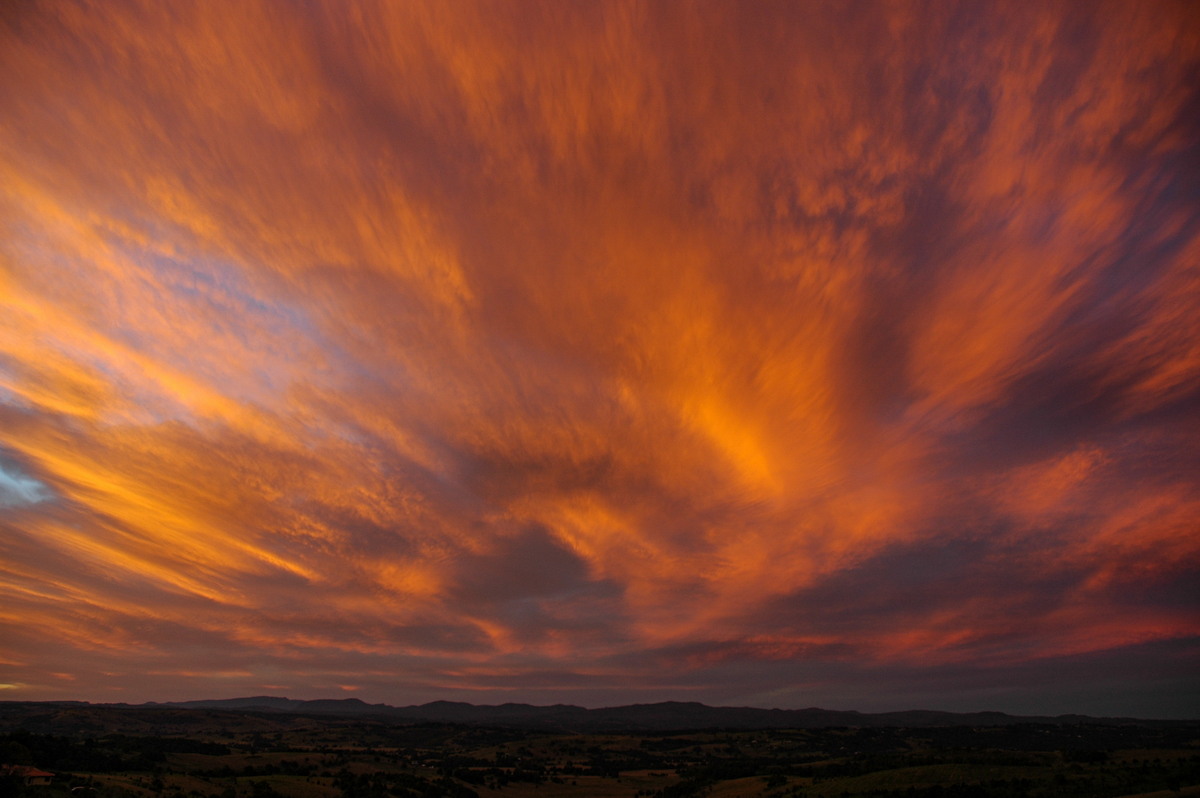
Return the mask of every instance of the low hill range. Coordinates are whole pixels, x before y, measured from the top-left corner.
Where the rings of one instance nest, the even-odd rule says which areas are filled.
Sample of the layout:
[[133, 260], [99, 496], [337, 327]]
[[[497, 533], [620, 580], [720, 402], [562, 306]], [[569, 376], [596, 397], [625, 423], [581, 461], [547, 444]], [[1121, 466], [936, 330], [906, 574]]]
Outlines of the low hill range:
[[519, 703], [484, 705], [446, 701], [399, 707], [382, 703], [370, 704], [356, 698], [300, 700], [274, 696], [136, 704], [89, 704], [85, 702], [21, 702], [49, 705], [136, 710], [198, 710], [252, 714], [340, 717], [394, 723], [434, 723], [576, 733], [659, 731], [711, 729], [753, 729], [884, 728], [987, 727], [1034, 723], [1051, 724], [1172, 725], [1183, 721], [1142, 720], [1130, 718], [1099, 718], [1075, 714], [1054, 716], [1020, 716], [997, 712], [956, 713], [924, 710], [878, 713], [868, 713], [813, 708], [790, 710], [743, 707], [715, 707], [696, 702], [665, 702], [592, 709], [564, 704], [541, 706]]
[[234, 796], [261, 798], [331, 798], [338, 795], [467, 798], [486, 796], [676, 796], [910, 796], [914, 798], [1058, 796], [1200, 795], [1200, 721], [1103, 719], [1082, 716], [1022, 717], [998, 713], [901, 712], [873, 714], [816, 709], [776, 710], [671, 702], [593, 709], [570, 705], [540, 706], [511, 703], [491, 707], [445, 701], [398, 707], [353, 699], [302, 701], [272, 696], [166, 703], [0, 702], [0, 747], [24, 759], [21, 763], [56, 774], [53, 794], [84, 793], [107, 798]]

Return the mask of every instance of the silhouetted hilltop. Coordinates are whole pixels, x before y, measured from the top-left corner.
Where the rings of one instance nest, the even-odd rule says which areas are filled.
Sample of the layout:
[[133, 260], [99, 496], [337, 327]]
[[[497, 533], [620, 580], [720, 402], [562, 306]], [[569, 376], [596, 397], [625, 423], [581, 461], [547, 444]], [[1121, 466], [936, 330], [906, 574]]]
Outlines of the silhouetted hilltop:
[[463, 702], [436, 701], [421, 705], [399, 707], [381, 703], [371, 705], [357, 698], [302, 700], [271, 696], [248, 697], [127, 705], [90, 705], [150, 709], [195, 710], [363, 718], [394, 723], [444, 723], [524, 729], [585, 732], [614, 731], [651, 731], [709, 729], [756, 729], [849, 727], [856, 728], [879, 728], [886, 727], [931, 728], [959, 726], [1006, 726], [1025, 723], [1064, 724], [1091, 723], [1125, 724], [1170, 723], [1126, 718], [1094, 718], [1080, 715], [1046, 716], [1019, 716], [998, 712], [956, 713], [926, 710], [880, 713], [866, 713], [813, 708], [788, 710], [747, 707], [715, 707], [695, 702], [665, 702], [593, 709], [570, 705], [537, 706], [528, 704], [477, 705]]
[[929, 729], [959, 727], [1010, 727], [1022, 724], [1172, 727], [1196, 722], [1123, 718], [1095, 718], [1081, 715], [1045, 716], [1017, 716], [999, 712], [956, 713], [922, 710], [875, 714], [814, 708], [788, 710], [745, 707], [714, 707], [694, 702], [666, 702], [594, 709], [571, 705], [538, 706], [519, 703], [484, 705], [446, 701], [404, 707], [367, 703], [355, 698], [302, 700], [271, 696], [140, 704], [92, 704], [74, 701], [46, 702], [0, 702], [0, 730], [21, 728], [46, 733], [185, 733], [202, 727], [268, 731], [311, 726], [314, 721], [324, 724], [366, 723], [377, 725], [445, 724], [519, 730], [580, 733], [715, 730], [858, 728], [889, 728]]

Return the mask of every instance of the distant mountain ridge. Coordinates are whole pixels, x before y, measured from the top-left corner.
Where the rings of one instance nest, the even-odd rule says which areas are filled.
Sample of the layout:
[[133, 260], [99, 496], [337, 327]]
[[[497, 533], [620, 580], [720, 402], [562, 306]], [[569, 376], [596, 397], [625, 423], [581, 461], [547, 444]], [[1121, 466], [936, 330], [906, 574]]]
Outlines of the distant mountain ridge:
[[926, 710], [879, 713], [866, 713], [813, 708], [790, 710], [743, 707], [714, 707], [695, 702], [665, 702], [592, 709], [571, 705], [538, 706], [527, 704], [476, 705], [462, 702], [436, 701], [426, 704], [399, 707], [381, 703], [371, 705], [357, 698], [304, 700], [273, 696], [249, 697], [124, 705], [131, 708], [163, 708], [265, 713], [307, 714], [368, 718], [393, 722], [431, 722], [553, 731], [593, 732], [614, 731], [671, 731], [675, 730], [855, 727], [894, 727], [1003, 726], [1024, 723], [1072, 724], [1077, 723], [1106, 723], [1121, 724], [1147, 722], [1129, 718], [1097, 718], [1081, 715], [1041, 716], [1017, 716], [999, 712], [956, 713]]

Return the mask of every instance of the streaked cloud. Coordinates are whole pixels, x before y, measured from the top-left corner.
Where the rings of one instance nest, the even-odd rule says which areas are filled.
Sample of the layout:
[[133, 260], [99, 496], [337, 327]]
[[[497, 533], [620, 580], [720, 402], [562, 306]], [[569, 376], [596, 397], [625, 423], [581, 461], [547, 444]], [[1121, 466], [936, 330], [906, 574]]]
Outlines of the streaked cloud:
[[312, 696], [350, 689], [371, 700], [479, 696], [606, 703], [686, 696], [716, 701], [886, 706], [897, 685], [947, 673], [945, 706], [1028, 701], [1037, 673], [1091, 673], [1141, 662], [1130, 713], [1188, 685], [1176, 663], [1197, 661], [1200, 494], [1200, 199], [1196, 189], [1200, 24], [1188, 3], [1062, 5], [709, 3], [338, 4], [98, 5], [67, 2], [7, 11], [0, 30], [0, 194], [0, 550], [1, 677], [21, 696], [162, 699], [268, 689]]

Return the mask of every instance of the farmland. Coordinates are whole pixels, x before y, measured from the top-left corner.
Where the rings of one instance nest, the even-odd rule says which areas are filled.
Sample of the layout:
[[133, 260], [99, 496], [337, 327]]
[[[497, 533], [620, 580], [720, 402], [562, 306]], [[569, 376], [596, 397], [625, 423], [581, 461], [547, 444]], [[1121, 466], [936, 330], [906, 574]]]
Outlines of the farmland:
[[5, 794], [22, 798], [155, 798], [500, 798], [593, 796], [737, 798], [741, 796], [905, 796], [910, 798], [972, 796], [1107, 796], [1200, 794], [1200, 724], [1025, 723], [994, 727], [983, 726], [645, 731], [622, 733], [573, 733], [280, 713], [58, 707], [45, 713], [6, 711], [0, 706], [0, 761], [34, 766], [56, 774], [51, 786], [25, 786], [12, 777], [0, 784]]

